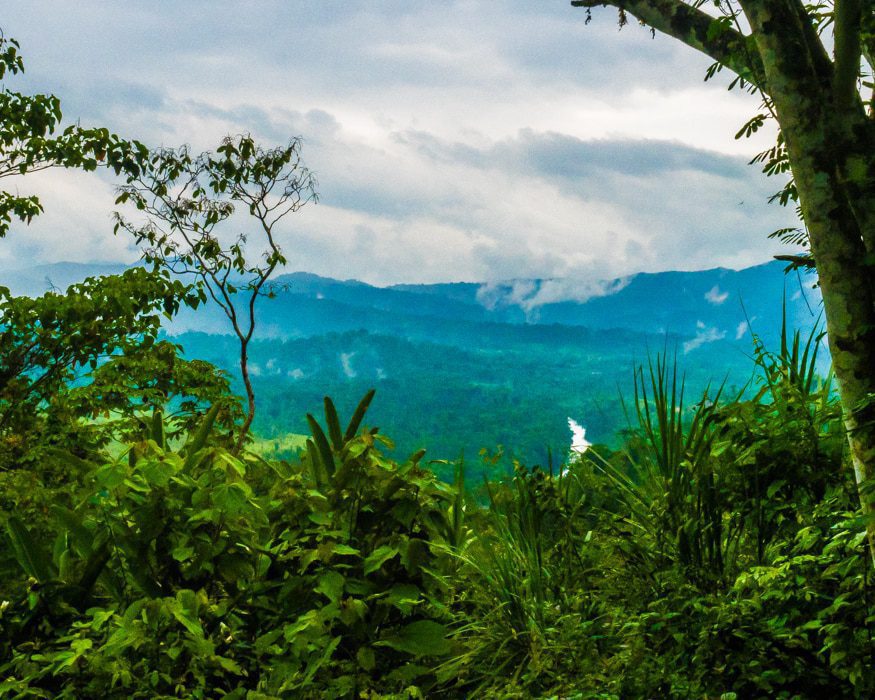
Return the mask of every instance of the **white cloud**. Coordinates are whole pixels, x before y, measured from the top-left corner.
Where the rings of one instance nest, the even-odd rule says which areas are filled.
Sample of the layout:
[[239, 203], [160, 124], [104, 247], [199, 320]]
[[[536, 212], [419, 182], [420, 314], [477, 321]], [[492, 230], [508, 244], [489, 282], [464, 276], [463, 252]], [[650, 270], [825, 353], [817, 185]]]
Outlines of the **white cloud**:
[[478, 287], [476, 298], [481, 305], [490, 310], [500, 307], [514, 305], [519, 307], [528, 315], [535, 314], [540, 306], [560, 302], [572, 302], [583, 303], [593, 298], [610, 295], [618, 292], [628, 285], [631, 278], [608, 280], [593, 279], [591, 272], [565, 278], [538, 280], [516, 280], [508, 282], [487, 282]]
[[[767, 183], [744, 161], [774, 136], [761, 131], [755, 144], [731, 138], [757, 105], [751, 97], [700, 82], [709, 61], [672, 40], [630, 26], [618, 34], [611, 12], [595, 12], [592, 26], [584, 26], [582, 12], [563, 5], [457, 0], [446, 3], [269, 2], [238, 4], [153, 2], [148, 8], [85, 0], [74, 7], [39, 0], [6, 8], [5, 31], [21, 40], [29, 72], [13, 89], [58, 91], [68, 118], [99, 124], [154, 145], [190, 142], [197, 149], [213, 147], [224, 134], [247, 130], [274, 144], [299, 133], [305, 138], [304, 159], [318, 174], [323, 203], [287, 220], [282, 236], [292, 268], [377, 283], [564, 277], [579, 281], [545, 284], [525, 302], [532, 308], [562, 295], [582, 300], [605, 292], [596, 281], [648, 270], [740, 267], [763, 261], [778, 249], [764, 234], [787, 224], [787, 212], [763, 204], [777, 183]], [[125, 240], [109, 234], [112, 187], [106, 180], [57, 172], [46, 189], [46, 214], [31, 228], [0, 241], [0, 261], [125, 260], [137, 256]]]
[[721, 305], [729, 298], [729, 292], [720, 292], [719, 285], [715, 285], [704, 295], [706, 300], [715, 305]]
[[114, 199], [113, 185], [102, 177], [93, 173], [59, 170], [48, 170], [21, 177], [7, 178], [2, 181], [3, 189], [25, 195], [38, 195], [45, 211], [28, 225], [14, 221], [6, 238], [0, 240], [0, 265], [12, 268], [23, 268], [42, 262], [134, 262], [140, 255], [125, 236], [113, 236], [111, 215]]
[[683, 352], [686, 354], [695, 350], [705, 344], [717, 341], [725, 338], [726, 332], [713, 327], [709, 327], [701, 321], [697, 321], [697, 333], [691, 340], [683, 342]]

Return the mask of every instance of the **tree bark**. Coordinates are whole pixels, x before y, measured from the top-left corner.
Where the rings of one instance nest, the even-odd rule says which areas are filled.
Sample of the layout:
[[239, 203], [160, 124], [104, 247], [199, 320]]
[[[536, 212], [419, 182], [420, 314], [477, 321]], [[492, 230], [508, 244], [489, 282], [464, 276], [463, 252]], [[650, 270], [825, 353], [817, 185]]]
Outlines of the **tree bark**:
[[706, 13], [679, 0], [571, 0], [571, 6], [588, 8], [611, 5], [633, 15], [641, 22], [684, 43], [721, 63], [752, 84], [759, 86], [763, 77], [761, 61], [750, 39], [734, 29], [726, 29], [716, 34], [711, 30], [714, 18]]
[[255, 402], [255, 396], [250, 377], [248, 365], [248, 340], [241, 339], [240, 364], [241, 374], [244, 384], [247, 400], [247, 414], [245, 419], [239, 430], [238, 438], [234, 448], [234, 452], [235, 456], [241, 453], [249, 430], [254, 419], [256, 407]]

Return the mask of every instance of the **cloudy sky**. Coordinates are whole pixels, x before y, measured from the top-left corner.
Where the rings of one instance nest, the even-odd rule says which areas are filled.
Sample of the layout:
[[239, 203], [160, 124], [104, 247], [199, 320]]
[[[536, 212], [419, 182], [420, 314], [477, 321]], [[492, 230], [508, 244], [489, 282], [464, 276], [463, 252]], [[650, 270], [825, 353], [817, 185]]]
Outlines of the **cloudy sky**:
[[[590, 280], [646, 271], [746, 266], [767, 260], [779, 247], [766, 233], [794, 222], [792, 212], [765, 203], [780, 184], [746, 162], [774, 137], [737, 141], [732, 137], [758, 106], [756, 98], [726, 90], [728, 78], [702, 83], [709, 59], [633, 24], [618, 32], [615, 11], [594, 11], [591, 24], [565, 0], [378, 0], [330, 0], [139, 2], [10, 0], [4, 4], [2, 31], [20, 40], [28, 74], [6, 80], [7, 89], [60, 95], [66, 119], [101, 126], [154, 146], [188, 144], [199, 150], [213, 148], [225, 134], [248, 131], [267, 144], [282, 144], [292, 136], [303, 136], [305, 162], [317, 173], [321, 201], [288, 218], [282, 236], [290, 268], [377, 283], [555, 277]], [[28, 228], [19, 227], [0, 243], [0, 266], [12, 268], [57, 261], [133, 261], [138, 255], [126, 239], [112, 236], [113, 181], [106, 176], [52, 171], [13, 184], [21, 193], [39, 192], [47, 212]]]

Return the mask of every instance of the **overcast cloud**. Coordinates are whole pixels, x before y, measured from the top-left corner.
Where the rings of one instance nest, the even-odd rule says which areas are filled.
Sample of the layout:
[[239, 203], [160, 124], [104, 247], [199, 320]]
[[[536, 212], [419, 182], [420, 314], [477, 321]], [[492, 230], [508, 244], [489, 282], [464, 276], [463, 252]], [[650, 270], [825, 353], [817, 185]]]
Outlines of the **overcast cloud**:
[[[781, 186], [745, 163], [772, 138], [767, 133], [755, 141], [735, 141], [732, 136], [757, 107], [755, 98], [725, 89], [727, 79], [702, 83], [709, 60], [669, 39], [631, 25], [618, 33], [615, 12], [595, 11], [591, 25], [564, 0], [534, 3], [515, 0], [240, 2], [13, 2], [5, 3], [2, 30], [21, 41], [28, 75], [6, 81], [10, 90], [53, 92], [61, 96], [66, 119], [103, 126], [153, 145], [191, 143], [195, 149], [213, 148], [225, 134], [247, 131], [272, 144], [303, 136], [305, 161], [317, 173], [321, 202], [291, 217], [282, 234], [291, 269], [378, 283], [554, 277], [594, 280], [645, 271], [747, 266], [767, 260], [778, 248], [765, 234], [793, 222], [792, 212], [765, 204], [767, 197]], [[41, 193], [47, 214], [0, 241], [0, 266], [23, 267], [35, 262], [134, 260], [138, 254], [125, 240], [111, 236], [112, 182], [108, 177], [52, 171], [15, 183], [19, 191]]]

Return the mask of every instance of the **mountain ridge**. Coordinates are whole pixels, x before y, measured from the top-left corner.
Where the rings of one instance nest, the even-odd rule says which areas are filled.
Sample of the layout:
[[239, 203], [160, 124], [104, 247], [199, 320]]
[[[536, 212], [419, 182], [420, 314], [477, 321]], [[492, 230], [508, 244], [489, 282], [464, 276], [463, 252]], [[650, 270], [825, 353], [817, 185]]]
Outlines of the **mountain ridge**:
[[[591, 440], [609, 442], [625, 425], [617, 393], [632, 394], [633, 368], [658, 351], [677, 357], [691, 397], [725, 380], [729, 387], [743, 388], [750, 378], [750, 322], [767, 347], [776, 348], [785, 308], [790, 326], [809, 331], [817, 321], [818, 295], [803, 278], [785, 277], [782, 263], [769, 263], [737, 271], [721, 268], [693, 272], [639, 273], [612, 285], [575, 287], [576, 280], [519, 280], [502, 283], [448, 283], [378, 287], [356, 280], [337, 280], [309, 273], [287, 273], [275, 279], [276, 298], [262, 302], [250, 355], [252, 373], [260, 403], [255, 428], [265, 438], [308, 431], [304, 416], [328, 394], [349, 411], [370, 387], [379, 389], [372, 415], [404, 452], [426, 446], [436, 459], [452, 459], [500, 444], [514, 447], [514, 455], [530, 463], [545, 463], [551, 451], [569, 444], [568, 418], [587, 428]], [[189, 358], [207, 359], [229, 373], [240, 392], [237, 366], [239, 347], [218, 307], [182, 311], [164, 328]], [[125, 267], [76, 265], [38, 266], [16, 275], [0, 272], [0, 283], [39, 290], [48, 277], [54, 284], [98, 270], [121, 271]], [[579, 295], [602, 291], [584, 300], [554, 300], [565, 292]]]
[[[530, 326], [573, 326], [599, 330], [627, 330], [648, 334], [667, 334], [709, 343], [719, 339], [741, 340], [748, 331], [747, 322], [766, 336], [780, 327], [781, 300], [785, 298], [788, 323], [793, 327], [807, 328], [814, 324], [821, 296], [810, 284], [783, 275], [783, 263], [774, 261], [738, 270], [719, 267], [696, 271], [644, 272], [603, 282], [570, 278], [517, 279], [498, 282], [456, 282], [376, 286], [352, 278], [341, 280], [301, 271], [281, 274], [271, 282], [277, 298], [260, 304], [259, 325], [271, 337], [300, 337], [362, 329], [437, 341], [441, 332], [458, 323], [499, 325]], [[93, 274], [118, 273], [127, 267], [121, 264], [55, 263], [2, 272], [0, 282], [18, 294], [39, 294], [54, 286], [59, 289]], [[190, 331], [222, 332], [225, 321], [218, 309], [208, 307], [183, 313], [167, 327], [170, 333]]]

